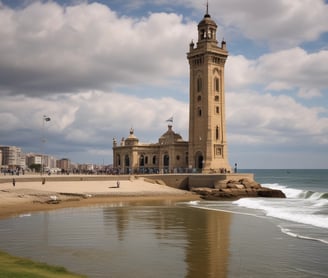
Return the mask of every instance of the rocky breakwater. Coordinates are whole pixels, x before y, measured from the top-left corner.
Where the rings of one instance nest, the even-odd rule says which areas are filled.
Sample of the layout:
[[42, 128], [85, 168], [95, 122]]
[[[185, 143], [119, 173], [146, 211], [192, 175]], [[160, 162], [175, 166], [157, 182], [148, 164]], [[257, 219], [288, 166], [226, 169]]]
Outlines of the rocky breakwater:
[[202, 199], [209, 200], [235, 199], [247, 197], [261, 197], [282, 198], [286, 198], [285, 194], [280, 190], [272, 189], [263, 187], [255, 181], [246, 178], [238, 180], [229, 180], [219, 181], [215, 183], [215, 188], [203, 187], [194, 187], [189, 190], [196, 193], [200, 195]]

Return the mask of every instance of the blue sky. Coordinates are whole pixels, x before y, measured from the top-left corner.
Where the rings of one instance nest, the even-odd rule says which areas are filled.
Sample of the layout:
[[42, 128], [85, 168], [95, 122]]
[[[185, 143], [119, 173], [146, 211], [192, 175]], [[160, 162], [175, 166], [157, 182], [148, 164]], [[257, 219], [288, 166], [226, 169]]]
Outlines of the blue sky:
[[[76, 162], [112, 164], [112, 139], [128, 136], [131, 126], [142, 143], [156, 142], [167, 129], [166, 118], [174, 117], [173, 129], [188, 140], [189, 67], [186, 57], [190, 42], [197, 39], [197, 24], [204, 17], [206, 1], [188, 0], [167, 1], [161, 0], [37, 1], [29, 0], [0, 0], [0, 144], [21, 146], [24, 152], [40, 152], [42, 132], [47, 136], [44, 151], [59, 158], [67, 157]], [[226, 114], [228, 137], [229, 159], [232, 166], [237, 162], [240, 168], [328, 168], [327, 154], [328, 150], [328, 6], [327, 1], [315, 0], [209, 0], [209, 13], [218, 25], [217, 37], [226, 39], [229, 55], [226, 65]], [[42, 130], [43, 114], [52, 118]]]

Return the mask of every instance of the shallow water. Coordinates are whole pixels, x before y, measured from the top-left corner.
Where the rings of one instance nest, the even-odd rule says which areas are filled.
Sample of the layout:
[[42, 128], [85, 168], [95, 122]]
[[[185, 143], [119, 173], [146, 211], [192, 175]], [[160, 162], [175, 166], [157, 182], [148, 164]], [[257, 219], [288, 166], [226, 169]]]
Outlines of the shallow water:
[[[72, 271], [88, 275], [88, 277], [327, 277], [328, 269], [326, 262], [328, 251], [328, 245], [316, 241], [304, 240], [291, 237], [281, 232], [275, 220], [261, 217], [226, 213], [216, 210], [193, 207], [196, 202], [175, 204], [157, 202], [152, 204], [124, 204], [68, 209], [26, 215], [0, 221], [0, 249], [5, 250], [12, 254], [27, 257], [52, 264], [65, 266]], [[228, 202], [221, 205], [228, 207], [234, 205]]]

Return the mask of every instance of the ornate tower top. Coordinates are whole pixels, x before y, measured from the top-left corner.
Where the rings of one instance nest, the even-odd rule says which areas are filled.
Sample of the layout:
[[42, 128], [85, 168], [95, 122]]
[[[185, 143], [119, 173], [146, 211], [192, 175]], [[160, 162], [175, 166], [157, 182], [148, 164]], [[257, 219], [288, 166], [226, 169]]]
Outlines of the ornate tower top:
[[198, 42], [207, 41], [211, 40], [216, 42], [216, 32], [217, 26], [214, 20], [212, 20], [210, 14], [209, 16], [208, 7], [208, 3], [207, 1], [206, 8], [206, 13], [201, 21], [199, 22], [198, 27]]

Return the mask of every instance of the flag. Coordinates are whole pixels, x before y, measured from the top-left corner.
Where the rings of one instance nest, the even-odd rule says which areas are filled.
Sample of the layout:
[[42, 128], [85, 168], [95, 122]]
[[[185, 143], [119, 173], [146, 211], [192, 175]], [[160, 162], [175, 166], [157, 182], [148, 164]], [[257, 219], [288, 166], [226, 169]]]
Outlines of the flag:
[[172, 122], [173, 124], [173, 116], [171, 117], [170, 118], [165, 121], [167, 122]]

